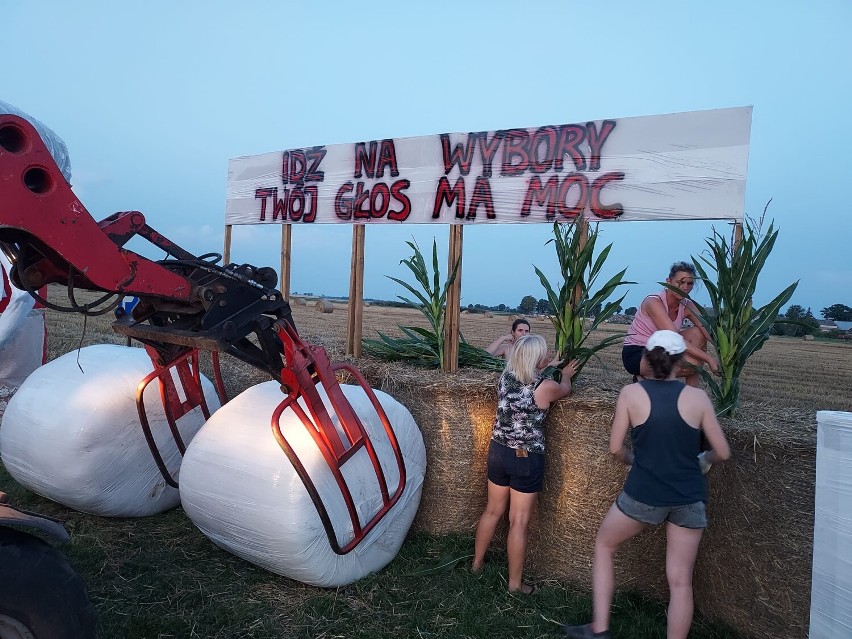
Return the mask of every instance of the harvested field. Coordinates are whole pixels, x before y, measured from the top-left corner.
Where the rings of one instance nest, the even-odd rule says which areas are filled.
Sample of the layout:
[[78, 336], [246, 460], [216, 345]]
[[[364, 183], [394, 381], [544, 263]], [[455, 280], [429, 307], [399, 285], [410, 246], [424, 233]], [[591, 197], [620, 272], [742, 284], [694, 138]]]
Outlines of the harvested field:
[[[813, 525], [816, 410], [852, 410], [852, 345], [842, 342], [772, 337], [747, 365], [742, 382], [741, 407], [738, 417], [724, 422], [734, 453], [733, 461], [710, 472], [710, 528], [704, 540], [696, 574], [698, 608], [706, 617], [723, 621], [754, 637], [803, 637], [807, 634]], [[549, 419], [548, 472], [538, 512], [533, 522], [529, 563], [533, 577], [588, 585], [591, 553], [595, 528], [623, 482], [625, 470], [613, 464], [606, 453], [609, 419], [619, 387], [629, 381], [621, 366], [619, 349], [613, 347], [586, 367], [573, 396], [559, 403]], [[363, 358], [356, 362], [373, 386], [390, 392], [411, 410], [424, 434], [429, 462], [423, 498], [414, 528], [432, 534], [459, 533], [470, 535], [484, 502], [484, 457], [494, 410], [496, 373], [467, 370], [451, 375]], [[662, 559], [663, 539], [658, 530], [630, 543], [619, 558], [619, 584], [661, 597], [665, 596]], [[49, 312], [50, 358], [86, 344], [124, 341], [109, 330], [110, 316], [88, 319], [84, 335], [82, 317]], [[347, 316], [346, 305], [335, 301], [334, 313], [318, 313], [312, 304], [292, 307], [296, 323], [305, 339], [325, 346], [333, 359], [343, 359]], [[373, 338], [376, 330], [399, 336], [398, 324], [426, 326], [419, 312], [372, 305], [364, 309], [364, 337]], [[508, 333], [513, 315], [487, 317], [469, 312], [461, 317], [461, 329], [467, 342], [483, 347], [500, 335]], [[231, 396], [266, 376], [234, 360], [225, 360], [226, 381]], [[545, 318], [530, 318], [533, 330], [553, 344], [553, 328]], [[600, 333], [626, 332], [625, 325], [606, 325]], [[648, 563], [650, 570], [633, 570]]]

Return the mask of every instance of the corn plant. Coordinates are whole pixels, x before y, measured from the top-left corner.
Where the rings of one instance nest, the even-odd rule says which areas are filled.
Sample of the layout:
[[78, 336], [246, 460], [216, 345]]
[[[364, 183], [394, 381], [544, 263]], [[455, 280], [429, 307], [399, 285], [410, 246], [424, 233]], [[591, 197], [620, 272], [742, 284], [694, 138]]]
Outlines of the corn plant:
[[[776, 241], [778, 232], [771, 223], [765, 236], [760, 237], [759, 227], [747, 219], [742, 239], [738, 244], [733, 242], [729, 245], [724, 236], [714, 229], [712, 237], [706, 240], [710, 257], [692, 258], [700, 279], [705, 284], [711, 304], [707, 309], [696, 303], [698, 318], [710, 336], [718, 355], [720, 366], [718, 379], [702, 367], [698, 371], [708, 388], [719, 416], [733, 416], [738, 406], [741, 374], [748, 359], [764, 345], [781, 308], [793, 295], [798, 283], [794, 282], [768, 303], [760, 308], [754, 308], [752, 302], [759, 276]], [[710, 276], [711, 271], [715, 273], [715, 278]]]
[[[388, 336], [378, 331], [379, 340], [363, 339], [362, 344], [366, 353], [393, 361], [405, 360], [430, 367], [443, 367], [445, 350], [444, 331], [446, 312], [445, 308], [448, 289], [455, 279], [461, 260], [456, 262], [447, 280], [441, 286], [436, 242], [433, 238], [432, 268], [430, 272], [416, 242], [406, 242], [414, 252], [410, 258], [401, 261], [413, 274], [421, 290], [399, 278], [386, 276], [410, 292], [416, 301], [401, 295], [396, 296], [410, 306], [419, 310], [427, 320], [429, 328], [399, 326], [405, 337], [397, 338]], [[460, 366], [472, 366], [494, 370], [502, 370], [504, 364], [503, 360], [492, 356], [486, 351], [470, 345], [461, 337], [458, 356]]]
[[[626, 294], [612, 301], [608, 301], [620, 286], [635, 283], [624, 280], [626, 268], [613, 276], [598, 291], [592, 292], [613, 245], [608, 245], [595, 257], [595, 251], [598, 234], [597, 225], [585, 238], [585, 227], [576, 219], [568, 224], [553, 223], [554, 238], [547, 243], [554, 242], [562, 280], [558, 286], [553, 286], [538, 267], [534, 267], [555, 312], [551, 319], [556, 332], [556, 345], [557, 357], [565, 361], [574, 359], [577, 363], [575, 378], [591, 357], [604, 348], [621, 343], [624, 334], [611, 335], [595, 343], [590, 342], [590, 333], [619, 310]], [[595, 315], [592, 310], [599, 306], [601, 310]]]

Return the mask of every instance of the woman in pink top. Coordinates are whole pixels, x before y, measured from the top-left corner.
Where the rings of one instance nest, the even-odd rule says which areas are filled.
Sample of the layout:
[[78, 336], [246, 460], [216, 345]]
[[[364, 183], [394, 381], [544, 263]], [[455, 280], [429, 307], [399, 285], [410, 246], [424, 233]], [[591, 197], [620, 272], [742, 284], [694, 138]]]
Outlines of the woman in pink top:
[[[699, 376], [692, 366], [702, 367], [705, 363], [714, 374], [718, 372], [718, 361], [706, 352], [709, 336], [698, 318], [698, 312], [693, 303], [686, 296], [693, 290], [696, 274], [694, 266], [686, 261], [673, 264], [666, 282], [682, 291], [682, 295], [669, 289], [647, 296], [643, 301], [631, 325], [623, 346], [622, 359], [625, 369], [635, 377], [649, 378], [653, 377], [642, 357], [645, 345], [652, 334], [658, 330], [671, 330], [680, 333], [687, 345], [686, 353], [675, 376], [683, 377], [686, 384], [692, 386], [698, 386]], [[683, 319], [689, 319], [694, 326], [687, 328], [683, 328]]]

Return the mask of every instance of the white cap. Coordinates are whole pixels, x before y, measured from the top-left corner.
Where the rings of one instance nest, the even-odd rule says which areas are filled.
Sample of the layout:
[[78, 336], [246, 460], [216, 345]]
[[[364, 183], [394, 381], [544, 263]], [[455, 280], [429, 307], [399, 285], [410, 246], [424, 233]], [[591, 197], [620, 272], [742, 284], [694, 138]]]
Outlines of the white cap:
[[686, 349], [686, 343], [679, 333], [669, 330], [660, 330], [653, 333], [646, 343], [645, 349], [650, 351], [657, 347], [661, 347], [670, 355], [682, 354]]

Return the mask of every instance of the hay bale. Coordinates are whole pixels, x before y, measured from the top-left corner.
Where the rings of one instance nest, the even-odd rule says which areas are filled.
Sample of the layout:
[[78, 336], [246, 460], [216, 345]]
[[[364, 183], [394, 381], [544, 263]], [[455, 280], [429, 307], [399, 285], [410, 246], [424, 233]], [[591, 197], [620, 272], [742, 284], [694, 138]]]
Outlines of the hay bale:
[[[723, 422], [733, 453], [732, 461], [715, 466], [708, 476], [710, 526], [704, 535], [694, 577], [696, 607], [705, 617], [727, 623], [749, 637], [807, 637], [808, 628], [814, 512], [815, 429], [801, 426], [815, 421], [812, 414], [787, 408], [769, 416], [766, 406], [742, 407], [737, 419]], [[548, 417], [545, 485], [530, 527], [528, 566], [534, 578], [556, 578], [590, 587], [592, 555], [597, 527], [622, 487], [628, 469], [613, 461], [608, 452], [609, 426], [620, 384], [607, 380], [581, 378], [574, 395], [555, 404]], [[372, 385], [388, 392], [411, 411], [424, 434], [428, 461], [422, 501], [414, 526], [431, 534], [472, 534], [485, 503], [487, 448], [496, 408], [496, 373], [463, 369], [452, 375], [362, 358], [358, 364]], [[665, 529], [657, 526], [623, 545], [615, 563], [619, 590], [638, 590], [665, 600], [668, 594], [665, 576]]]
[[484, 315], [485, 318], [492, 318], [494, 317], [493, 313], [489, 312], [485, 312]]
[[804, 341], [814, 341], [815, 339], [816, 338], [812, 335], [808, 334], [809, 335], [804, 335], [803, 338]]
[[302, 306], [306, 305], [305, 299], [301, 297], [297, 297], [293, 296], [295, 297], [291, 297], [291, 301], [292, 305], [297, 306]]
[[333, 305], [330, 301], [326, 300], [318, 300], [315, 305], [315, 309], [319, 312], [327, 314], [333, 313], [334, 309]]
[[469, 311], [467, 310], [463, 310], [462, 312], [461, 310], [461, 315], [468, 315], [469, 313]]

